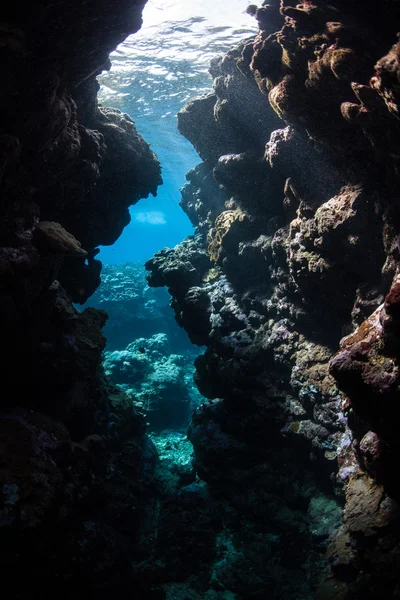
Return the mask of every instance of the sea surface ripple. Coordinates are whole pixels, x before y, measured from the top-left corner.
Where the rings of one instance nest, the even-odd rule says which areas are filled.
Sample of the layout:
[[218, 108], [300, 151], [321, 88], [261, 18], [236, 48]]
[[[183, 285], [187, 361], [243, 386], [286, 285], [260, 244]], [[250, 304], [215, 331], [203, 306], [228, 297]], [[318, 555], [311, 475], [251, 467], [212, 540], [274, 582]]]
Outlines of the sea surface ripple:
[[208, 72], [211, 59], [223, 54], [241, 41], [256, 34], [256, 21], [245, 12], [248, 2], [244, 0], [232, 0], [225, 2], [214, 0], [149, 0], [143, 12], [143, 25], [140, 31], [129, 37], [111, 55], [112, 68], [99, 77], [100, 86], [99, 103], [118, 108], [133, 118], [140, 133], [158, 156], [163, 168], [164, 185], [160, 188], [156, 199], [151, 198], [141, 201], [131, 209], [132, 221], [116, 244], [108, 248], [103, 247], [99, 258], [107, 263], [116, 263], [147, 260], [159, 249], [165, 246], [173, 246], [194, 230], [178, 204], [180, 199], [179, 189], [184, 184], [186, 172], [201, 161], [190, 143], [181, 136], [177, 129], [177, 113], [188, 100], [210, 91], [213, 82]]

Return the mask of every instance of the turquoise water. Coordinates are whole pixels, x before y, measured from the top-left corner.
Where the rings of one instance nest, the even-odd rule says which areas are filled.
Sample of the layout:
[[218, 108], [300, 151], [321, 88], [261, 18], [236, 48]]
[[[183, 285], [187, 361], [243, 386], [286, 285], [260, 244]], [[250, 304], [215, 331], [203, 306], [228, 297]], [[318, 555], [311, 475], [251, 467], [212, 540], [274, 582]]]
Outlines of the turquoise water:
[[164, 183], [160, 188], [156, 198], [150, 197], [141, 201], [131, 208], [131, 222], [117, 242], [112, 247], [102, 247], [99, 257], [103, 262], [117, 264], [129, 261], [146, 261], [158, 250], [166, 246], [172, 247], [193, 232], [192, 225], [179, 206], [180, 196], [179, 189], [185, 184], [185, 173], [201, 161], [189, 142], [177, 132], [177, 113], [187, 101], [210, 90], [212, 83], [208, 70], [210, 59], [226, 52], [242, 40], [256, 33], [256, 21], [244, 12], [249, 3], [245, 0], [232, 0], [228, 3], [219, 3], [214, 0], [150, 0], [144, 9], [142, 30], [130, 37], [111, 55], [112, 69], [98, 78], [101, 85], [99, 100], [101, 104], [118, 108], [127, 113], [134, 119], [137, 129], [158, 156], [162, 166]]

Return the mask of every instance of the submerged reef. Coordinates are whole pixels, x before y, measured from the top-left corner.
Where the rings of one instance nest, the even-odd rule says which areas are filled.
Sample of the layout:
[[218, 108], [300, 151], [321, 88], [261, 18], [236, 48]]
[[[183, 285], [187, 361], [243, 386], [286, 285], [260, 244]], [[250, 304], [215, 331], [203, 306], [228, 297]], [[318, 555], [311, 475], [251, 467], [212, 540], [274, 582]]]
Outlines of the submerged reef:
[[83, 308], [94, 306], [107, 312], [109, 318], [103, 329], [103, 333], [107, 340], [107, 350], [124, 350], [127, 345], [139, 337], [148, 337], [157, 333], [163, 333], [167, 335], [169, 344], [174, 352], [188, 351], [191, 346], [185, 331], [177, 327], [169, 304], [170, 298], [166, 291], [161, 288], [157, 289], [149, 287], [146, 280], [146, 272], [142, 263], [126, 263], [117, 265], [109, 264], [103, 265], [101, 272], [101, 284], [96, 291], [82, 307]]
[[[126, 114], [98, 105], [96, 75], [110, 67], [109, 53], [141, 24], [142, 0], [41, 1], [23, 9], [7, 0], [2, 8], [0, 37], [3, 83], [0, 93], [1, 275], [2, 386], [0, 425], [0, 554], [4, 587], [17, 599], [126, 598], [127, 593], [144, 600], [323, 600], [398, 598], [400, 548], [398, 467], [400, 459], [398, 432], [400, 319], [400, 192], [399, 187], [400, 43], [396, 36], [400, 13], [398, 1], [314, 0], [271, 0], [248, 8], [260, 27], [258, 33], [212, 63], [213, 91], [188, 103], [178, 114], [178, 127], [197, 150], [203, 162], [188, 173], [180, 202], [196, 231], [176, 247], [162, 250], [146, 263], [149, 287], [167, 287], [182, 337], [174, 336], [163, 290], [148, 290], [136, 265], [101, 268], [97, 247], [114, 243], [129, 220], [129, 205], [156, 192], [162, 176], [158, 160]], [[185, 334], [202, 352], [195, 360], [195, 381], [203, 401], [191, 385], [188, 364], [196, 352], [185, 348]]]
[[191, 344], [185, 331], [176, 324], [166, 291], [149, 287], [146, 280], [144, 266], [139, 263], [127, 263], [119, 265], [105, 265], [102, 270], [102, 283], [86, 304], [95, 306], [107, 312], [108, 320], [102, 331], [107, 340], [107, 345], [103, 355], [103, 364], [105, 375], [110, 381], [129, 396], [134, 407], [144, 415], [151, 431], [162, 431], [163, 429], [186, 430], [193, 409], [197, 407], [202, 398], [193, 381], [194, 361], [200, 350]]
[[[231, 510], [239, 510], [261, 531], [282, 537], [274, 556], [275, 572], [252, 561], [253, 575], [260, 577], [259, 590], [240, 590], [238, 582], [224, 580], [223, 587], [246, 597], [290, 598], [295, 592], [284, 587], [283, 581], [297, 580], [297, 598], [392, 598], [398, 593], [399, 530], [398, 521], [399, 484], [395, 469], [399, 461], [397, 415], [399, 338], [397, 328], [399, 200], [398, 166], [399, 114], [399, 44], [390, 21], [399, 16], [396, 3], [385, 3], [387, 14], [373, 21], [374, 11], [350, 3], [317, 1], [298, 4], [284, 0], [252, 8], [260, 33], [211, 64], [214, 91], [190, 102], [178, 113], [178, 127], [200, 153], [203, 163], [188, 173], [181, 204], [196, 228], [196, 233], [173, 249], [159, 252], [147, 264], [149, 285], [168, 287], [178, 322], [186, 329], [192, 342], [208, 347], [196, 360], [196, 384], [209, 401], [196, 410], [189, 430], [198, 475], [223, 497]], [[343, 506], [342, 520], [331, 524], [325, 544], [319, 545], [319, 524], [309, 520], [320, 492], [328, 506]]]
[[165, 429], [178, 430], [187, 428], [189, 417], [193, 409], [199, 404], [200, 396], [194, 385], [192, 371], [195, 352], [187, 352], [183, 354], [176, 354], [172, 353], [167, 335], [163, 333], [158, 333], [149, 338], [137, 338], [121, 351], [117, 350], [105, 353], [104, 365], [105, 373], [113, 383], [125, 391], [132, 400], [133, 406], [144, 412], [151, 430], [159, 431]]

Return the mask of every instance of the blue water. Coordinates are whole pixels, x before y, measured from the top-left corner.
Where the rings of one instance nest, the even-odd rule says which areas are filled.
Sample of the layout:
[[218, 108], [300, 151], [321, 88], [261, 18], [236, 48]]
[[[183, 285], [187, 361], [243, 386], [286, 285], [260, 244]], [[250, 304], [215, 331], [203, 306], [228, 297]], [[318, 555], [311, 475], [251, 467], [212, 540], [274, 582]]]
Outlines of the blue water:
[[162, 173], [164, 184], [160, 187], [156, 198], [150, 197], [131, 207], [131, 222], [117, 242], [113, 246], [101, 248], [99, 258], [105, 263], [117, 264], [132, 261], [144, 262], [157, 251], [167, 246], [172, 247], [194, 231], [191, 223], [179, 206], [180, 196], [179, 189], [185, 184], [185, 173], [201, 161], [189, 142], [178, 133], [176, 114], [188, 100], [211, 90], [212, 82], [208, 70], [211, 58], [221, 55], [241, 41], [256, 33], [256, 21], [244, 12], [249, 3], [245, 0], [230, 0], [229, 4], [207, 0], [150, 0], [144, 9], [142, 30], [130, 37], [111, 55], [112, 69], [99, 78], [101, 86], [99, 100], [101, 104], [118, 108], [132, 117], [136, 124], [137, 129], [158, 156], [163, 169]]

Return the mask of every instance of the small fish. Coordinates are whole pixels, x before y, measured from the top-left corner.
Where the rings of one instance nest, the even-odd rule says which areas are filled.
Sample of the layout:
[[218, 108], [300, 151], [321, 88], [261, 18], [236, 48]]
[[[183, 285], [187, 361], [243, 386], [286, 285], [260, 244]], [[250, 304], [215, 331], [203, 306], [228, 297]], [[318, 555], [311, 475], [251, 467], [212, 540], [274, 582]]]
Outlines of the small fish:
[[143, 346], [140, 346], [138, 349], [140, 353], [145, 353], [146, 350], [145, 349]]

